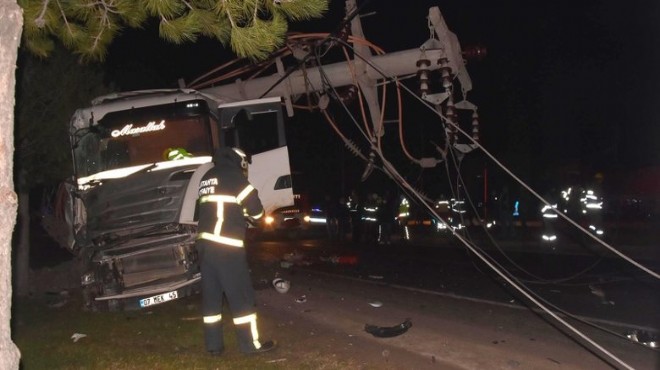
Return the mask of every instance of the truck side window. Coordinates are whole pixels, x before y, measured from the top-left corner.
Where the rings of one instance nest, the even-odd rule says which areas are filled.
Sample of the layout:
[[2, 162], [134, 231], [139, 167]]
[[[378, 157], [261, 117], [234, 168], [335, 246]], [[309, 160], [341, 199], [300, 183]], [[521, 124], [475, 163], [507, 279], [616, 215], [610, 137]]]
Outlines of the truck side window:
[[253, 154], [260, 153], [278, 148], [279, 145], [277, 112], [268, 111], [249, 114], [244, 110], [238, 112], [233, 121], [238, 135], [238, 146], [242, 148], [246, 153]]

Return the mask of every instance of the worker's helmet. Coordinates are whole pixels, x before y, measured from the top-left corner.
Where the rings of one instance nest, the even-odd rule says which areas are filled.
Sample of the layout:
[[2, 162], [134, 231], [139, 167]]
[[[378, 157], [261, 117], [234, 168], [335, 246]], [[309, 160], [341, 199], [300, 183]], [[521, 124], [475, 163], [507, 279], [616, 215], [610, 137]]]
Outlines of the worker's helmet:
[[280, 293], [286, 293], [289, 291], [290, 287], [290, 282], [281, 278], [275, 278], [272, 282], [273, 285], [276, 290]]
[[251, 162], [251, 158], [242, 150], [238, 148], [235, 147], [231, 149], [240, 156], [241, 160], [241, 161], [240, 165], [243, 170], [247, 170], [248, 166]]
[[177, 160], [192, 157], [192, 155], [182, 148], [169, 148], [164, 151], [163, 155], [164, 159], [169, 160]]

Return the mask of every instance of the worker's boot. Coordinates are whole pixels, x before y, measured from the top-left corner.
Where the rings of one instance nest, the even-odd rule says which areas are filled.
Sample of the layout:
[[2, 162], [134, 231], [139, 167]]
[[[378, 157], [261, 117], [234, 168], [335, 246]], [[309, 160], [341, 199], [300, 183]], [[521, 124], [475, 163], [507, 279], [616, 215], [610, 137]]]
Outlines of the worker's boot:
[[223, 326], [222, 322], [217, 322], [215, 323], [204, 323], [204, 329], [205, 343], [206, 351], [211, 355], [215, 356], [219, 356], [224, 350]]
[[260, 341], [256, 320], [256, 314], [252, 314], [241, 317], [234, 318], [234, 322], [236, 329], [240, 352], [248, 354], [253, 354], [267, 352], [275, 349], [277, 345], [275, 341], [272, 340]]

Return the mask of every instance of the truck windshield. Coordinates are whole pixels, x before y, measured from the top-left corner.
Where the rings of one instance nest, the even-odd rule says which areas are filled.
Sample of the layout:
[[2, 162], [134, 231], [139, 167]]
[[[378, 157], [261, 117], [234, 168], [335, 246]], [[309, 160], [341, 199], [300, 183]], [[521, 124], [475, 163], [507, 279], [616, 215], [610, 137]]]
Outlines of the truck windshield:
[[77, 172], [78, 176], [89, 176], [104, 171], [159, 162], [167, 160], [167, 150], [173, 148], [183, 149], [192, 156], [209, 156], [213, 154], [210, 124], [210, 115], [204, 102], [191, 101], [109, 113], [101, 119], [97, 125], [78, 141], [74, 151]]

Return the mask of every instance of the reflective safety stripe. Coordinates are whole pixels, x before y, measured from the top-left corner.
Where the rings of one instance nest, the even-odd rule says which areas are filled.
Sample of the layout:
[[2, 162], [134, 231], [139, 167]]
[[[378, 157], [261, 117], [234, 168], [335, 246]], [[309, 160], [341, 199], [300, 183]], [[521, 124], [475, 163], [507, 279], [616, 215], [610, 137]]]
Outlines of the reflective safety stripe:
[[217, 221], [214, 227], [213, 233], [203, 232], [199, 233], [198, 239], [203, 239], [222, 244], [238, 247], [243, 247], [243, 240], [239, 239], [226, 237], [221, 235], [221, 231], [224, 220], [224, 203], [230, 203], [234, 204], [238, 203], [237, 198], [229, 195], [206, 195], [199, 198], [200, 203], [213, 202], [217, 203], [216, 208], [217, 208], [216, 213]]
[[205, 232], [200, 232], [197, 239], [203, 239], [219, 243], [236, 247], [242, 247], [245, 245], [241, 239], [230, 238], [218, 235]]
[[210, 202], [227, 203], [237, 203], [237, 198], [233, 196], [227, 195], [207, 195], [200, 197], [199, 201], [202, 203]]
[[257, 318], [256, 313], [254, 313], [242, 317], [238, 317], [233, 319], [234, 325], [240, 325], [249, 323], [253, 341], [253, 343], [256, 349], [261, 348], [261, 344], [259, 341], [259, 336], [257, 328], [257, 321], [256, 323]]
[[254, 218], [255, 220], [258, 219], [259, 219], [264, 216], [265, 212], [263, 211], [261, 212], [257, 215], [251, 217]]
[[244, 199], [254, 190], [254, 187], [251, 185], [247, 185], [236, 197], [236, 202], [239, 204], [241, 204]]
[[556, 209], [557, 205], [555, 204], [551, 204], [553, 205], [544, 205], [542, 209], [541, 208], [542, 217], [545, 218], [556, 218], [559, 216], [555, 213], [554, 209]]
[[203, 317], [203, 322], [206, 324], [213, 324], [221, 321], [223, 315], [219, 314], [218, 315], [206, 316]]

